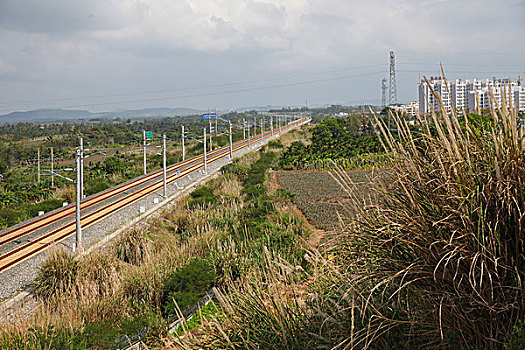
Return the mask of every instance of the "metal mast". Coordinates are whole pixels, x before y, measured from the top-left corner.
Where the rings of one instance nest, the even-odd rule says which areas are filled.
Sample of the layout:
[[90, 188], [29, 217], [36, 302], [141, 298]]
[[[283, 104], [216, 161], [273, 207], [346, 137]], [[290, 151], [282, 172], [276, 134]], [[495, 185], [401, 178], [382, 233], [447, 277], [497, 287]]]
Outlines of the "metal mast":
[[182, 161], [186, 160], [185, 159], [185, 153], [186, 155], [185, 148], [185, 134], [184, 125], [180, 126], [182, 127]]
[[167, 181], [166, 167], [167, 169], [166, 162], [166, 134], [163, 134], [162, 138], [163, 158], [163, 197], [166, 198], [167, 198], [167, 184], [166, 179]]
[[146, 161], [146, 147], [147, 143], [146, 136], [146, 130], [143, 130], [143, 173], [145, 176], [147, 172]]
[[80, 203], [81, 199], [80, 194], [81, 196], [81, 164], [82, 150], [77, 148], [76, 153], [76, 179], [75, 183], [76, 187], [75, 208], [76, 227], [75, 238], [75, 245], [73, 251], [79, 250], [80, 254], [83, 250], [82, 245], [82, 239], [81, 218]]
[[389, 101], [389, 105], [397, 104], [397, 92], [396, 84], [395, 63], [395, 56], [393, 51], [390, 51], [390, 70]]
[[83, 140], [82, 136], [79, 140], [80, 144], [79, 146], [80, 150], [80, 178], [79, 176], [80, 184], [80, 199], [82, 200], [84, 197], [84, 186], [83, 182], [84, 176], [84, 151]]
[[232, 125], [230, 120], [229, 123], [229, 158], [230, 160], [233, 159], [232, 152], [233, 152], [232, 143]]
[[387, 96], [387, 82], [386, 78], [383, 78], [382, 81], [382, 105], [380, 106], [385, 107], [387, 102], [386, 98], [387, 100], [386, 94]]
[[[206, 127], [204, 127], [203, 130], [203, 147], [204, 151], [203, 153], [204, 169], [204, 173], [206, 173], [207, 169], [207, 162], [206, 145]], [[211, 134], [211, 131], [210, 132]]]

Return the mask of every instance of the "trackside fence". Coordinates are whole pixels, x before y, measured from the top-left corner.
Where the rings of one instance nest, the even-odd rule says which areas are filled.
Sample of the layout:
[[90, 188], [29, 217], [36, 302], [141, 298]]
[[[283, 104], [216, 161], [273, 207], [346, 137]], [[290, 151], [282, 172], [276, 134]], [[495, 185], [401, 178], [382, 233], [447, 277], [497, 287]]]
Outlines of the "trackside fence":
[[[212, 300], [215, 295], [214, 291], [212, 288], [202, 299], [192, 306], [184, 309], [180, 313], [169, 315], [167, 318], [169, 332], [172, 333], [176, 331], [181, 324], [190, 320], [200, 308], [208, 304]], [[120, 350], [127, 350], [137, 346], [142, 341], [146, 338], [146, 336], [149, 328], [145, 327], [133, 336], [124, 335], [124, 334], [115, 339], [115, 344], [114, 348]]]

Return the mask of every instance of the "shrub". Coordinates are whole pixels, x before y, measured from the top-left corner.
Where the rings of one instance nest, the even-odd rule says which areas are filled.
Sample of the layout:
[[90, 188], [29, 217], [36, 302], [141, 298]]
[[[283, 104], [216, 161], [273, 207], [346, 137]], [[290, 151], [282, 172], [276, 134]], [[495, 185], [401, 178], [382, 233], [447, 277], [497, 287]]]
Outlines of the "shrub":
[[39, 211], [49, 212], [62, 206], [62, 201], [58, 199], [50, 199], [52, 200], [47, 200], [36, 204], [30, 205], [27, 206], [27, 210], [29, 214], [30, 217], [35, 217], [38, 215]]
[[[77, 350], [90, 349], [94, 350], [113, 349], [117, 348], [117, 346], [128, 345], [126, 340], [142, 331], [148, 331], [144, 336], [144, 340], [148, 340], [148, 335], [152, 333], [161, 333], [160, 335], [166, 335], [166, 327], [159, 327], [160, 324], [157, 316], [150, 314], [145, 314], [132, 318], [109, 319], [103, 322], [88, 322], [82, 329], [58, 328], [52, 326], [32, 328], [26, 333], [19, 334], [0, 338], [0, 347], [3, 349], [23, 350], [44, 349], [58, 349]], [[122, 340], [118, 338], [122, 336]]]
[[203, 186], [195, 190], [190, 193], [190, 197], [188, 200], [188, 204], [190, 208], [194, 208], [197, 206], [204, 206], [214, 204], [216, 203], [217, 199], [212, 188], [205, 186]]
[[163, 295], [161, 301], [164, 315], [176, 314], [177, 310], [175, 303], [179, 306], [180, 310], [190, 307], [197, 303], [214, 286], [218, 279], [214, 268], [207, 260], [198, 258], [193, 260], [189, 263], [168, 276], [164, 286]]
[[280, 149], [284, 148], [284, 146], [281, 141], [280, 139], [276, 140], [273, 140], [268, 143], [268, 148], [271, 149]]
[[294, 205], [296, 202], [296, 194], [291, 192], [286, 189], [282, 188], [278, 188], [277, 191], [277, 196], [280, 198], [290, 200]]
[[10, 226], [14, 225], [24, 220], [29, 218], [25, 210], [18, 210], [6, 208], [0, 208], [0, 228], [6, 228]]
[[86, 182], [85, 195], [89, 196], [93, 194], [101, 192], [111, 187], [109, 183], [108, 184], [105, 180], [98, 178], [96, 179], [92, 179]]
[[138, 230], [134, 229], [123, 236], [119, 238], [119, 240], [116, 244], [116, 254], [119, 259], [125, 262], [138, 266], [143, 262], [147, 255], [148, 251], [148, 241], [145, 236], [144, 233]]
[[240, 182], [245, 182], [248, 176], [249, 168], [242, 165], [234, 162], [235, 163], [231, 163], [227, 164], [221, 168], [221, 172], [224, 174], [229, 174], [229, 173], [233, 174], [237, 177]]

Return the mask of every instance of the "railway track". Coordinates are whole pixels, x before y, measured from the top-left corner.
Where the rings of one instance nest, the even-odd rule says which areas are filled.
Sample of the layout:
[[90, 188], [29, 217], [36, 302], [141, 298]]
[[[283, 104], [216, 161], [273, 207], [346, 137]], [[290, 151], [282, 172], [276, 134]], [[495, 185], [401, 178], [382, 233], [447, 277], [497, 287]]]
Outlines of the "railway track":
[[[0, 273], [4, 272], [22, 262], [43, 251], [54, 243], [59, 242], [74, 234], [76, 229], [74, 220], [75, 206], [70, 206], [48, 215], [4, 232], [0, 236], [0, 247], [54, 224], [62, 220], [71, 219], [60, 227], [51, 230], [24, 244], [6, 252], [0, 256]], [[118, 200], [105, 204], [101, 207], [82, 216], [81, 223], [83, 229], [98, 222], [119, 210], [147, 195], [163, 188], [162, 173], [161, 169], [88, 198], [81, 202], [81, 211], [86, 210], [118, 196], [122, 196]], [[198, 170], [204, 166], [202, 154], [189, 159], [167, 167], [168, 176], [166, 182], [170, 184], [179, 179]], [[229, 155], [229, 146], [225, 146], [207, 153], [207, 162], [211, 163]], [[232, 145], [234, 152], [248, 146], [248, 138], [236, 142]], [[257, 135], [250, 138], [250, 142], [255, 143], [259, 141], [261, 136]], [[302, 121], [298, 121], [287, 126], [283, 131], [289, 130]], [[276, 134], [275, 129], [273, 134], [269, 131], [264, 133], [266, 138]]]
[[[50, 224], [72, 216], [75, 212], [75, 206], [70, 206], [52, 214], [14, 228], [6, 232], [0, 233], [0, 246], [6, 244], [22, 237], [30, 233], [45, 227]], [[162, 168], [147, 175], [140, 177], [133, 181], [122, 184], [100, 193], [91, 197], [87, 198], [81, 202], [81, 211], [90, 208], [104, 201], [121, 194], [139, 187], [148, 182], [162, 177]], [[167, 173], [171, 173], [174, 171], [178, 171], [186, 166], [204, 159], [202, 154], [167, 167]], [[207, 153], [211, 156], [219, 152], [224, 152], [225, 146]], [[242, 140], [235, 143], [234, 147], [245, 141]]]

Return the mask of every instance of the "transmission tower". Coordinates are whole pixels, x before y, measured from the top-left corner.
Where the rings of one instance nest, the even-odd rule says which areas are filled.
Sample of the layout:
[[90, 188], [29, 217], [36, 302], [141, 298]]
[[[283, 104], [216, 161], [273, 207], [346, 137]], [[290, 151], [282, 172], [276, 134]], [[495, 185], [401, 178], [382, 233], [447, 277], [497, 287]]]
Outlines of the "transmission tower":
[[395, 59], [394, 52], [390, 50], [390, 75], [389, 96], [389, 105], [397, 104], [397, 91], [396, 85], [395, 64]]
[[386, 102], [387, 86], [387, 82], [386, 78], [383, 78], [382, 81], [382, 107], [384, 107], [386, 106]]

